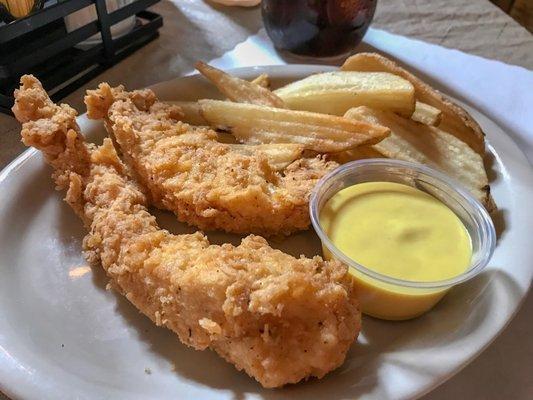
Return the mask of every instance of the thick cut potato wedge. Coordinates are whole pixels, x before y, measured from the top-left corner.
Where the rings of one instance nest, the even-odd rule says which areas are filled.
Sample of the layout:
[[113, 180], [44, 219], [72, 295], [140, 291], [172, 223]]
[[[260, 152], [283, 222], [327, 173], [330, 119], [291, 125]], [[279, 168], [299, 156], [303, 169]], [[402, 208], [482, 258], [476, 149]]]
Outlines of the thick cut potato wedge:
[[265, 154], [271, 166], [274, 170], [280, 171], [286, 168], [290, 164], [301, 157], [304, 150], [304, 146], [299, 144], [284, 143], [282, 144], [265, 144], [257, 145], [235, 144], [229, 144], [233, 150], [241, 153], [242, 154], [249, 155], [259, 151]]
[[[347, 111], [346, 117], [352, 118], [389, 127], [392, 135], [371, 147], [373, 151], [379, 153], [383, 157], [422, 163], [438, 169], [454, 178], [460, 182], [491, 211], [494, 206], [490, 196], [490, 189], [482, 158], [463, 141], [437, 127], [424, 125], [389, 112], [385, 112], [364, 107], [360, 107]], [[346, 162], [350, 158], [351, 152], [347, 152], [338, 160]], [[361, 154], [356, 151], [352, 157], [361, 158]]]
[[415, 110], [411, 117], [412, 120], [422, 123], [426, 125], [436, 126], [440, 124], [442, 112], [438, 109], [425, 103], [417, 101], [415, 106]]
[[273, 143], [290, 143], [301, 144], [307, 149], [319, 152], [336, 152], [354, 148], [361, 145], [377, 143], [389, 134], [389, 130], [381, 126], [336, 116], [300, 111], [289, 110], [250, 104], [213, 100], [199, 100], [202, 115], [212, 127], [230, 131], [239, 141], [250, 144]]
[[406, 116], [410, 116], [415, 108], [414, 88], [412, 84], [403, 78], [387, 73], [368, 73], [335, 71], [313, 75], [290, 84], [275, 91], [288, 107], [292, 109], [324, 113], [341, 116], [348, 110], [353, 107], [364, 105], [374, 108], [393, 111]]
[[200, 110], [200, 106], [197, 102], [185, 101], [170, 101], [170, 103], [178, 105], [181, 109], [184, 115], [182, 121], [187, 123], [191, 125], [204, 126], [210, 125], [206, 121], [201, 114]]
[[347, 71], [388, 72], [399, 76], [412, 83], [415, 89], [415, 96], [417, 100], [432, 106], [442, 111], [442, 119], [439, 125], [441, 128], [455, 136], [466, 143], [480, 155], [484, 157], [485, 149], [484, 134], [476, 121], [462, 108], [445, 97], [439, 92], [415, 76], [392, 61], [376, 53], [360, 53], [348, 58], [340, 69]]
[[197, 62], [195, 66], [197, 70], [215, 85], [221, 93], [225, 95], [229, 100], [242, 103], [248, 103], [275, 107], [284, 108], [285, 106], [282, 100], [267, 88], [263, 87], [256, 83], [247, 81], [231, 75], [202, 62]]

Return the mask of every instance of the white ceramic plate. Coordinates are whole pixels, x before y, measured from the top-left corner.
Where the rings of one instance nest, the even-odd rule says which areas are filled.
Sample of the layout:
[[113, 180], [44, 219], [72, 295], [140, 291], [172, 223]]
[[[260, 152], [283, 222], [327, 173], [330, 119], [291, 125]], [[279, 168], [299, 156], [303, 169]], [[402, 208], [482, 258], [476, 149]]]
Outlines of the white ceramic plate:
[[[528, 289], [532, 278], [533, 250], [530, 239], [533, 222], [533, 181], [532, 170], [525, 157], [511, 139], [487, 117], [469, 108], [486, 132], [492, 155], [490, 173], [494, 197], [500, 209], [497, 219], [500, 235], [498, 246], [486, 272], [454, 290], [430, 313], [413, 321], [394, 323], [365, 318], [363, 332], [358, 343], [353, 346], [343, 366], [320, 381], [315, 380], [278, 390], [264, 390], [254, 381], [209, 351], [199, 352], [185, 348], [170, 331], [156, 327], [123, 298], [105, 289], [106, 279], [101, 268], [92, 270], [86, 266], [81, 254], [81, 241], [85, 233], [81, 222], [61, 199], [63, 194], [54, 192], [49, 170], [36, 151], [26, 151], [0, 174], [0, 389], [14, 398], [31, 399], [229, 399], [356, 399], [405, 399], [418, 397], [450, 377], [483, 350], [498, 334], [512, 317]], [[173, 100], [214, 96], [214, 90], [200, 78], [192, 76], [154, 86], [162, 99]], [[290, 66], [238, 69], [237, 74], [250, 79], [263, 71], [269, 73], [276, 86], [328, 67]], [[294, 253], [316, 254], [320, 252], [318, 240], [312, 232], [294, 236], [279, 246]], [[100, 140], [103, 133], [101, 126], [83, 116], [78, 119], [82, 128], [91, 139]], [[161, 224], [175, 232], [190, 230], [176, 222], [170, 213], [156, 213]], [[227, 235], [209, 235], [216, 242], [229, 239]]]

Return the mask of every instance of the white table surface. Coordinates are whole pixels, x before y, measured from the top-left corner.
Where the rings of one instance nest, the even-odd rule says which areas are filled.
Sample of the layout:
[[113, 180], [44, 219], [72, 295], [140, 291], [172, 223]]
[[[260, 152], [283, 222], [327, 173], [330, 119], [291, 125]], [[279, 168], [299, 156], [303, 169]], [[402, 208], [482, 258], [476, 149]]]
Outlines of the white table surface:
[[[178, 76], [191, 69], [196, 59], [209, 60], [220, 56], [259, 30], [262, 25], [258, 9], [225, 8], [198, 0], [164, 0], [152, 8], [164, 16], [164, 25], [159, 38], [69, 96], [66, 100], [83, 112], [82, 97], [85, 88], [94, 88], [99, 81], [107, 81], [113, 84], [123, 83], [132, 88], [141, 87]], [[482, 56], [533, 69], [533, 36], [497, 8], [486, 0], [431, 0], [379, 0], [374, 26], [399, 34], [458, 49]], [[466, 399], [475, 400], [533, 400], [533, 299], [531, 292], [517, 315], [502, 334], [475, 360], [455, 376], [422, 399], [429, 400]], [[24, 146], [19, 142], [18, 123], [12, 118], [0, 114], [0, 169], [24, 150]], [[0, 394], [0, 400], [7, 399]]]

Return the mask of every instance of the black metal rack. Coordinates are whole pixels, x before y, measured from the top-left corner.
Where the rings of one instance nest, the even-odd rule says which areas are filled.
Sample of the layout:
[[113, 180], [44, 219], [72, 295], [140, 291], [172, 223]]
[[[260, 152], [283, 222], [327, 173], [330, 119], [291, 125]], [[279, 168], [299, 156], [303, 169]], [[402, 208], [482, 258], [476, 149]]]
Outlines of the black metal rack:
[[[39, 78], [54, 101], [58, 101], [106, 69], [114, 65], [159, 35], [158, 30], [163, 24], [161, 16], [145, 9], [160, 0], [137, 0], [115, 11], [108, 13], [105, 0], [49, 0], [44, 3], [44, 8], [24, 18], [0, 26], [0, 112], [9, 113], [13, 103], [13, 91], [18, 85], [20, 76], [30, 72]], [[69, 33], [66, 29], [63, 17], [91, 5], [95, 5], [97, 16], [96, 20]], [[111, 26], [133, 15], [136, 15], [136, 25], [130, 32], [113, 39], [111, 33]], [[100, 32], [103, 41], [87, 49], [76, 47], [79, 43]]]

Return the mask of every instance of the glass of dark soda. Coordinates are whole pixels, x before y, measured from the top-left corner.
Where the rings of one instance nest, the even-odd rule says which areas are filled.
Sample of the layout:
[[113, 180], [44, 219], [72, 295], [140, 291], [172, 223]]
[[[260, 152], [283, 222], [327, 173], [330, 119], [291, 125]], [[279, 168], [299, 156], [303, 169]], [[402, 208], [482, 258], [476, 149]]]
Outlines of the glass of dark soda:
[[262, 0], [262, 13], [264, 25], [276, 48], [299, 55], [317, 57], [330, 57], [344, 55], [348, 53], [359, 44], [367, 30], [375, 11], [377, 0]]

